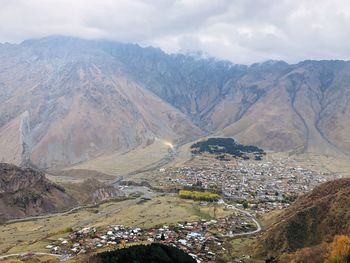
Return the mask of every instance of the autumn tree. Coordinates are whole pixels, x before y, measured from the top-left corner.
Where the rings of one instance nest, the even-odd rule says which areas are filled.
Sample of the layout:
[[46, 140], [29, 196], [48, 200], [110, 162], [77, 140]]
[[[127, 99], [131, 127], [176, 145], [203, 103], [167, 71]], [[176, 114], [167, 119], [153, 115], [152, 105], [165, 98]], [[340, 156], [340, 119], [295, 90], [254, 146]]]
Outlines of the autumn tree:
[[350, 254], [350, 239], [348, 236], [342, 235], [336, 235], [334, 238], [330, 248], [330, 256], [329, 260], [326, 261], [326, 263], [347, 263], [347, 260]]
[[120, 247], [122, 248], [126, 248], [126, 241], [125, 240], [121, 240], [120, 243]]

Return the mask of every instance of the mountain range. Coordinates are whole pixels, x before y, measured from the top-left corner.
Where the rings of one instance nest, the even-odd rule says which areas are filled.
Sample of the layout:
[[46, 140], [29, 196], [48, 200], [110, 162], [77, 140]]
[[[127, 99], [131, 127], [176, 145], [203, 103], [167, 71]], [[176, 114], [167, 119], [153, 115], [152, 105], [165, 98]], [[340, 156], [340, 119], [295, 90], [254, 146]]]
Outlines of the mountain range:
[[106, 41], [88, 40], [59, 36], [51, 36], [46, 38], [27, 40], [19, 44], [0, 43], [0, 161], [18, 164], [29, 163], [41, 168], [63, 167], [83, 162], [108, 153], [125, 152], [140, 147], [146, 147], [159, 139], [178, 143], [190, 141], [209, 133], [234, 138], [242, 144], [251, 144], [273, 151], [315, 152], [324, 154], [349, 155], [350, 151], [350, 84], [350, 61], [305, 61], [292, 65], [282, 61], [269, 61], [248, 66], [220, 60], [181, 54], [168, 54], [157, 48]]

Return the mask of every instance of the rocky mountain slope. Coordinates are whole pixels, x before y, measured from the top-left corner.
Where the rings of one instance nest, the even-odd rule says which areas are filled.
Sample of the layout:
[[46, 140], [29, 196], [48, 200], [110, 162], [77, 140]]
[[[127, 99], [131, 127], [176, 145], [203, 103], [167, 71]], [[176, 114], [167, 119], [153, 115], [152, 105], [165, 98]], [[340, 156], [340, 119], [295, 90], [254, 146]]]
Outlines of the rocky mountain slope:
[[125, 196], [123, 192], [119, 190], [112, 185], [103, 183], [94, 178], [90, 178], [81, 182], [75, 183], [62, 183], [62, 185], [66, 191], [68, 193], [76, 200], [81, 204], [97, 203], [108, 200], [117, 198], [121, 198]]
[[350, 179], [346, 178], [328, 182], [317, 187], [311, 192], [301, 197], [290, 207], [284, 211], [274, 219], [274, 223], [270, 225], [266, 231], [258, 239], [257, 254], [266, 256], [271, 255], [277, 256], [289, 252], [293, 252], [306, 247], [316, 247], [321, 246], [323, 242], [330, 243], [335, 235], [350, 235], [350, 213], [348, 207], [350, 200]]
[[[15, 218], [20, 218], [58, 212], [82, 205], [101, 202], [112, 199], [124, 197], [124, 193], [110, 184], [106, 184], [94, 178], [88, 178], [88, 175], [82, 176], [87, 180], [75, 182], [68, 182], [57, 184], [47, 179], [44, 173], [28, 168], [21, 168], [12, 164], [0, 163], [0, 222]], [[91, 174], [91, 171], [78, 171], [81, 173], [87, 173]], [[74, 173], [74, 171], [65, 171], [68, 173]], [[100, 175], [95, 173], [95, 177]]]
[[338, 61], [306, 61], [293, 65], [283, 62], [273, 61], [247, 66], [214, 59], [204, 59], [183, 55], [169, 55], [156, 48], [145, 48], [132, 44], [124, 44], [106, 41], [92, 41], [57, 36], [25, 41], [18, 45], [0, 44], [0, 160], [17, 164], [29, 162], [44, 168], [61, 167], [86, 161], [107, 153], [126, 152], [137, 147], [146, 147], [158, 139], [176, 142], [193, 139], [206, 133], [214, 133], [235, 138], [242, 143], [260, 146], [267, 150], [309, 152], [346, 155], [350, 154], [350, 141], [347, 135], [350, 131], [350, 88], [348, 82], [350, 75], [350, 62]]
[[46, 179], [44, 174], [28, 168], [20, 168], [14, 165], [1, 163], [0, 168], [0, 221], [27, 216], [31, 216], [51, 212], [55, 212], [60, 210], [69, 208], [77, 202], [67, 194], [63, 188], [53, 183]]
[[[0, 124], [1, 144], [4, 144], [6, 151], [1, 151], [0, 160], [19, 164], [27, 159], [28, 151], [32, 162], [41, 167], [51, 167], [81, 162], [105, 153], [116, 151], [126, 151], [140, 145], [144, 146], [151, 143], [157, 138], [163, 138], [175, 140], [201, 135], [201, 131], [184, 114], [149, 91], [127, 76], [121, 70], [120, 62], [109, 56], [93, 42], [87, 42], [74, 39], [58, 38], [50, 38], [37, 41], [28, 41], [18, 45], [4, 45], [0, 47], [0, 92], [1, 96], [0, 113]], [[30, 127], [26, 133], [21, 131], [24, 115]]]
[[349, 131], [349, 123], [347, 119], [350, 113], [349, 108], [349, 88], [347, 80], [350, 72], [349, 63], [340, 61], [307, 61], [289, 67], [276, 79], [264, 89], [264, 95], [252, 105], [242, 118], [224, 128], [223, 133], [227, 135], [234, 135], [243, 142], [247, 140], [251, 143], [264, 146], [272, 149], [285, 150], [300, 146], [302, 152], [314, 152], [330, 154], [349, 154], [349, 140], [344, 131]]
[[[215, 132], [236, 138], [243, 143], [256, 145], [273, 150], [287, 150], [299, 148], [301, 152], [314, 152], [330, 154], [349, 154], [350, 147], [349, 140], [346, 135], [350, 128], [350, 124], [347, 120], [350, 116], [350, 88], [348, 84], [348, 79], [350, 75], [350, 63], [342, 61], [305, 61], [295, 65], [289, 65], [284, 62], [270, 61], [260, 64], [255, 64], [249, 67], [212, 59], [206, 60], [200, 60], [182, 55], [167, 56], [167, 60], [159, 59], [160, 50], [154, 50], [149, 63], [145, 66], [136, 59], [135, 64], [141, 68], [129, 69], [134, 79], [139, 79], [143, 85], [188, 115], [199, 127], [208, 132]], [[141, 67], [146, 68], [147, 75], [140, 74], [146, 72]], [[161, 73], [163, 69], [167, 74]]]

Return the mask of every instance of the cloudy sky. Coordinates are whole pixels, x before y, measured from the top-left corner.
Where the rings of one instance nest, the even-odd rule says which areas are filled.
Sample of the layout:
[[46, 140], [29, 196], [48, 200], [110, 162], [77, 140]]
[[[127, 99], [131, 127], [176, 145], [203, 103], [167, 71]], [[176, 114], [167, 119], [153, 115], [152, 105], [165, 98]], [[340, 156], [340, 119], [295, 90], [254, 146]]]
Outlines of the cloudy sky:
[[0, 42], [19, 42], [25, 39], [57, 34], [89, 38], [109, 39], [124, 42], [138, 43], [144, 46], [150, 45], [159, 47], [169, 53], [201, 50], [212, 56], [246, 64], [272, 59], [281, 59], [292, 63], [306, 59], [350, 59], [350, 1], [346, 0], [0, 0]]

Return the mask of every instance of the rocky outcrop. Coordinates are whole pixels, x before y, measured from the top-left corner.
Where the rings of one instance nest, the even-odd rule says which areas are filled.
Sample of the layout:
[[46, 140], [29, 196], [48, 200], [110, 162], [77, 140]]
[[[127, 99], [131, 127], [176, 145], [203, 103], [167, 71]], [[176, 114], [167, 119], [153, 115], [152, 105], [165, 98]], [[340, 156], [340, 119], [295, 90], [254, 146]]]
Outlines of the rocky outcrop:
[[0, 163], [0, 218], [2, 221], [14, 218], [19, 218], [27, 216], [33, 216], [48, 213], [56, 212], [67, 209], [76, 204], [75, 200], [65, 192], [64, 188], [53, 183], [46, 179], [45, 175], [43, 173], [27, 168], [20, 168], [11, 164]]
[[116, 198], [121, 198], [125, 196], [123, 192], [117, 188], [112, 185], [101, 182], [96, 179], [90, 178], [82, 182], [76, 183], [64, 183], [63, 185], [67, 192], [73, 197], [81, 204], [93, 203], [97, 203]]

